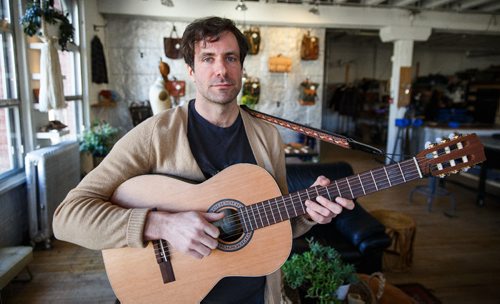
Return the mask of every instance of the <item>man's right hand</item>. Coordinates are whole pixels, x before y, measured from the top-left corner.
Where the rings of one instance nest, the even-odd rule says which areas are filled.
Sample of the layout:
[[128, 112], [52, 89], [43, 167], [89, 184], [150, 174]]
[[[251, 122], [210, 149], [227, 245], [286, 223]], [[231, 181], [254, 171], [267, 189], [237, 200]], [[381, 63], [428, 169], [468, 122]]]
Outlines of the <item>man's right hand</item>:
[[169, 242], [176, 250], [200, 259], [210, 254], [212, 250], [216, 248], [218, 243], [219, 229], [210, 223], [221, 219], [225, 216], [221, 213], [207, 213], [192, 211], [186, 212], [172, 213], [152, 211], [148, 213], [144, 230], [144, 237], [145, 241], [163, 239]]

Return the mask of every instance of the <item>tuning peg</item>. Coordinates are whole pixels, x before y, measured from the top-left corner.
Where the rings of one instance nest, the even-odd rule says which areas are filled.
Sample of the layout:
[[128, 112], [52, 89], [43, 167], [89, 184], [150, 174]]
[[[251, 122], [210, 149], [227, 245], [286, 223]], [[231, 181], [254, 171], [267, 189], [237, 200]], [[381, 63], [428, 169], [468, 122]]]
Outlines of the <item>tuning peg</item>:
[[467, 166], [467, 167], [462, 168], [461, 170], [462, 172], [466, 172], [471, 168]]
[[438, 177], [443, 178], [447, 177], [446, 176], [446, 174], [439, 174]]
[[428, 148], [432, 148], [435, 144], [434, 144], [429, 141], [428, 140], [425, 144], [425, 148], [428, 149]]

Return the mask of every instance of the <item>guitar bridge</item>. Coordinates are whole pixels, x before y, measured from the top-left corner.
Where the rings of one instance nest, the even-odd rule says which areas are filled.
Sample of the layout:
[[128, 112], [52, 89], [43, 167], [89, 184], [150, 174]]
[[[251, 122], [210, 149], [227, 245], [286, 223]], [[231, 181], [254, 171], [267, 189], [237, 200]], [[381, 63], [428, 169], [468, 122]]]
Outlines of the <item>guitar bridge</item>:
[[153, 243], [156, 259], [159, 266], [163, 281], [164, 285], [165, 284], [175, 281], [175, 277], [172, 265], [170, 260], [170, 256], [167, 242], [164, 240], [154, 240]]

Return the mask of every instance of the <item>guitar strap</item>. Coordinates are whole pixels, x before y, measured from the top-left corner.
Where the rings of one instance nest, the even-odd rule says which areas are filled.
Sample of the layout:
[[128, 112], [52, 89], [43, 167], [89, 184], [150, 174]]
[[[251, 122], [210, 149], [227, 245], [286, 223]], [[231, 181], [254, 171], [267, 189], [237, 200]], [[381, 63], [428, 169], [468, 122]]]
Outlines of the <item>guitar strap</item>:
[[381, 155], [385, 154], [382, 150], [341, 135], [307, 126], [284, 119], [267, 114], [251, 109], [244, 105], [240, 107], [251, 115], [255, 117], [266, 121], [292, 130], [310, 137], [312, 137], [322, 141], [331, 143], [342, 147], [348, 149], [360, 150], [372, 154]]

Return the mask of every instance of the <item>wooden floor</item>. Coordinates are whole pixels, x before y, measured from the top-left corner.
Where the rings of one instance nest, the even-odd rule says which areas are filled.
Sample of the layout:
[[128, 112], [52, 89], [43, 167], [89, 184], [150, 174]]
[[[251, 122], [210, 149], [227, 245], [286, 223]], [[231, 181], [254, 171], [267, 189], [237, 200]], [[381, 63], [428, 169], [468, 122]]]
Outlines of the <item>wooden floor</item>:
[[[451, 208], [449, 200], [441, 198], [434, 202], [432, 212], [428, 212], [425, 198], [421, 195], [416, 195], [413, 203], [409, 204], [409, 193], [416, 185], [426, 185], [426, 180], [420, 180], [364, 197], [357, 200], [368, 210], [389, 209], [407, 213], [416, 220], [417, 230], [414, 251], [414, 261], [411, 271], [404, 273], [385, 272], [388, 281], [395, 284], [402, 283], [420, 283], [433, 291], [435, 295], [445, 303], [500, 303], [500, 198], [488, 196], [485, 207], [475, 206], [475, 192], [453, 183], [447, 183], [446, 188], [453, 192], [457, 202], [456, 217], [448, 217], [443, 213]], [[17, 303], [113, 303], [115, 299], [105, 274], [100, 253], [55, 240], [53, 250], [38, 250], [34, 252], [35, 258], [30, 268], [35, 278], [29, 283], [13, 282], [2, 291], [4, 304]], [[354, 166], [356, 173], [382, 166], [366, 154], [343, 150], [329, 146], [322, 146], [322, 161], [346, 160]]]

